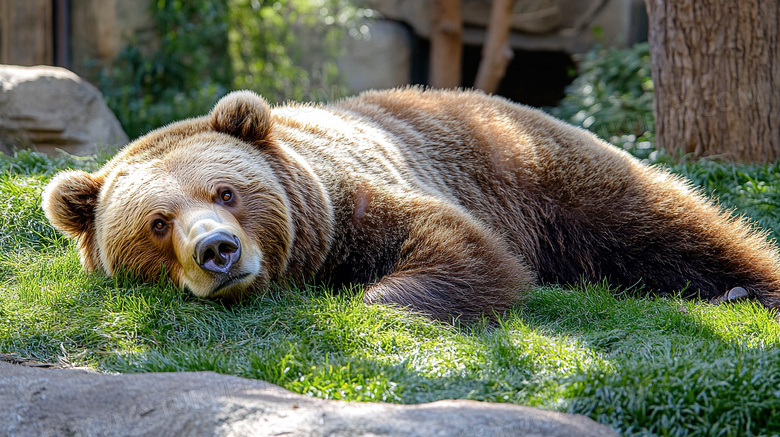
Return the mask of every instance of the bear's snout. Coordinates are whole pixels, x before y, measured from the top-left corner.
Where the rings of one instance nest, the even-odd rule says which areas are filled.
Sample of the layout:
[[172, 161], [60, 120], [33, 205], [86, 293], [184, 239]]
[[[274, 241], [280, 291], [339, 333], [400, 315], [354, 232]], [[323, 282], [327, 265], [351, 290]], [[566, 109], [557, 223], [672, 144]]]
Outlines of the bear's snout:
[[240, 240], [235, 236], [223, 230], [216, 230], [202, 237], [194, 246], [194, 250], [193, 257], [198, 265], [204, 270], [216, 273], [225, 273], [229, 272], [234, 263], [240, 259], [241, 253], [241, 247]]

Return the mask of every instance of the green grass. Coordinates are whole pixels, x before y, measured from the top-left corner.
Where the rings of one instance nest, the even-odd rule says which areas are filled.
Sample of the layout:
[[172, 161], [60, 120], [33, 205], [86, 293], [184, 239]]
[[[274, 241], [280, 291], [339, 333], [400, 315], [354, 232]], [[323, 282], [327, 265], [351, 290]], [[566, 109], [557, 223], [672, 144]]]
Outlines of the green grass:
[[[582, 289], [542, 288], [530, 292], [526, 301], [495, 323], [451, 326], [381, 306], [363, 306], [360, 288], [333, 291], [314, 287], [257, 296], [232, 308], [193, 297], [166, 284], [139, 284], [127, 279], [84, 274], [74, 248], [50, 227], [40, 209], [40, 192], [55, 170], [67, 167], [95, 168], [96, 162], [69, 159], [49, 160], [28, 152], [0, 162], [0, 351], [42, 361], [89, 367], [105, 372], [139, 372], [207, 370], [267, 380], [299, 393], [330, 399], [415, 403], [452, 398], [514, 403], [587, 415], [627, 435], [764, 435], [780, 433], [780, 328], [773, 313], [751, 302], [717, 306], [671, 298], [633, 298], [596, 283]], [[735, 207], [776, 233], [778, 229], [778, 166], [738, 166], [703, 162], [669, 165], [719, 197], [726, 208]]]

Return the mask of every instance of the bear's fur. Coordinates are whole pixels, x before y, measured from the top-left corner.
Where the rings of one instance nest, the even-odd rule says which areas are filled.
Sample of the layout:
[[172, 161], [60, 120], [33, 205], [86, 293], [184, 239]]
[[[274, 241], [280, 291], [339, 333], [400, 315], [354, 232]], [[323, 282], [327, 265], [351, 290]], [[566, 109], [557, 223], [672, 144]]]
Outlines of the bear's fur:
[[94, 174], [71, 170], [57, 175], [45, 189], [43, 207], [52, 225], [77, 241], [84, 268], [114, 274], [120, 269], [137, 272], [152, 282], [162, 274], [201, 297], [235, 297], [276, 284], [287, 285], [313, 280], [336, 285], [366, 283], [365, 302], [395, 304], [439, 318], [472, 317], [506, 310], [535, 284], [607, 280], [614, 286], [629, 287], [642, 284], [647, 291], [686, 290], [687, 295], [711, 299], [738, 285], [769, 308], [779, 304], [780, 280], [777, 248], [744, 220], [725, 213], [680, 178], [646, 165], [584, 130], [568, 125], [536, 110], [477, 92], [406, 89], [370, 92], [326, 106], [292, 104], [273, 108], [253, 92], [235, 92], [223, 98], [207, 116], [186, 120], [158, 129], [131, 143]]

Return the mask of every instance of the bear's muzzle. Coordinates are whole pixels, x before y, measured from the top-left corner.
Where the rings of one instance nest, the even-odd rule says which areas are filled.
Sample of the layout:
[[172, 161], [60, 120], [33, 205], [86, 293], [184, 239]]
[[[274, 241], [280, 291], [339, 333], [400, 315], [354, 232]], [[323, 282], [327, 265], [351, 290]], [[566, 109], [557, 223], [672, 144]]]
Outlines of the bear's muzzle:
[[241, 253], [241, 245], [238, 237], [220, 229], [209, 233], [202, 237], [195, 243], [193, 257], [200, 268], [206, 271], [216, 273], [228, 273], [233, 265], [240, 259]]

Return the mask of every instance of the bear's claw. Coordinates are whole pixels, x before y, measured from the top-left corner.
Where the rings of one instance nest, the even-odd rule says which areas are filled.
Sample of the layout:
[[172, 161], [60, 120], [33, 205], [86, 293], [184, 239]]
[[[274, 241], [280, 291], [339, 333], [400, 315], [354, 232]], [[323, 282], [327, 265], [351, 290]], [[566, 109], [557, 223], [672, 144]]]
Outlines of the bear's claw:
[[711, 299], [711, 304], [718, 305], [725, 302], [729, 302], [734, 301], [741, 300], [748, 297], [749, 295], [748, 291], [742, 287], [734, 287], [721, 296]]

